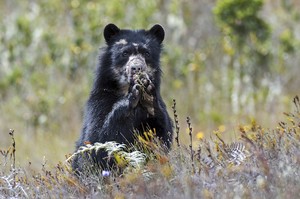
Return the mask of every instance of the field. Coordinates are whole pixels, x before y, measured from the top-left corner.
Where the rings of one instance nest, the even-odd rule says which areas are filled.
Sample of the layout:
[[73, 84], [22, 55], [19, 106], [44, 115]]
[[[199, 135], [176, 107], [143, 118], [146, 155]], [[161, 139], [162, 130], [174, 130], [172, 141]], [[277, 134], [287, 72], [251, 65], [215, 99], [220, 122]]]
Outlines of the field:
[[[300, 99], [296, 96], [293, 101], [295, 108], [294, 113], [285, 113], [286, 121], [281, 121], [276, 129], [265, 129], [254, 122], [247, 126], [239, 126], [238, 139], [232, 143], [228, 143], [223, 140], [221, 131], [215, 131], [209, 140], [198, 136], [197, 145], [193, 140], [193, 131], [189, 117], [187, 123], [189, 131], [190, 143], [188, 147], [182, 146], [177, 138], [173, 150], [166, 155], [156, 142], [141, 138], [137, 148], [141, 151], [125, 152], [126, 148], [117, 145], [101, 147], [107, 149], [116, 158], [122, 173], [115, 171], [103, 171], [95, 169], [88, 171], [88, 176], [76, 177], [71, 171], [68, 162], [72, 157], [64, 162], [59, 163], [54, 167], [49, 168], [46, 160], [42, 161], [40, 170], [33, 170], [16, 166], [16, 155], [18, 149], [14, 139], [14, 133], [12, 129], [9, 134], [12, 139], [12, 145], [6, 150], [1, 150], [2, 162], [1, 166], [0, 191], [3, 198], [15, 197], [26, 198], [145, 198], [286, 198], [299, 198], [300, 189], [299, 185], [300, 147]], [[80, 149], [87, 152], [101, 146], [95, 145]], [[176, 138], [183, 132], [177, 131]]]
[[[2, 0], [0, 4], [0, 109], [0, 198], [156, 198], [234, 198], [299, 198], [299, 101], [299, 97], [300, 29], [300, 5], [298, 1], [271, 0], [202, 0], [196, 1], [174, 0], [130, 0], [92, 1], [88, 0], [52, 1], [42, 0], [38, 1]], [[123, 28], [146, 29], [158, 22], [165, 28], [166, 34], [161, 62], [163, 74], [161, 91], [169, 113], [173, 117], [176, 131], [172, 151], [165, 155], [158, 145], [147, 140], [140, 140], [136, 147], [138, 158], [132, 161], [136, 164], [131, 166], [127, 160], [119, 165], [124, 172], [121, 176], [119, 172], [100, 173], [95, 177], [78, 179], [72, 175], [67, 160], [74, 153], [75, 143], [81, 131], [84, 106], [91, 88], [98, 55], [105, 43], [102, 34], [104, 25], [112, 22]], [[114, 153], [128, 152], [126, 148]]]

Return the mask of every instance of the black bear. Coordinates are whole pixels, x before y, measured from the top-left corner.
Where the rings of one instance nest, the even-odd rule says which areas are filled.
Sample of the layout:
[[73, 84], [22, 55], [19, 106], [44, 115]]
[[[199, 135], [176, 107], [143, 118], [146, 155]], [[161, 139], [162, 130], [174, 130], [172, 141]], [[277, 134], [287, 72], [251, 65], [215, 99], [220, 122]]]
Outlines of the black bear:
[[[97, 142], [102, 143], [109, 141], [115, 141], [118, 143], [133, 144], [136, 137], [135, 133], [143, 133], [146, 128], [154, 130], [168, 150], [171, 146], [173, 133], [172, 122], [168, 114], [160, 93], [161, 72], [160, 63], [160, 56], [165, 33], [161, 25], [155, 25], [149, 30], [137, 30], [119, 29], [115, 24], [108, 24], [104, 30], [104, 37], [107, 45], [102, 51], [99, 57], [99, 61], [93, 86], [86, 107], [82, 132], [80, 137], [76, 144], [76, 149], [88, 143], [92, 144]], [[104, 161], [105, 153], [92, 154], [95, 162], [105, 167]], [[73, 169], [81, 171], [82, 163], [81, 158], [76, 157], [73, 162]]]

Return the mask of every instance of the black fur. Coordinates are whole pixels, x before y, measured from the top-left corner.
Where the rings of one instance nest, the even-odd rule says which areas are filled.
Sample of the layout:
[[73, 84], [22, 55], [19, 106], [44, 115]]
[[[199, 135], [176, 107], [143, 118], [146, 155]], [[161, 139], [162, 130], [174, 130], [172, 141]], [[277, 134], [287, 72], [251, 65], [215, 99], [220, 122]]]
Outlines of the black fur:
[[[160, 94], [160, 82], [161, 76], [160, 57], [162, 46], [162, 42], [165, 36], [163, 28], [159, 25], [155, 25], [149, 30], [133, 30], [119, 29], [115, 24], [108, 24], [104, 30], [104, 36], [107, 46], [103, 49], [102, 53], [99, 57], [99, 64], [97, 69], [93, 87], [88, 101], [86, 107], [82, 132], [80, 137], [76, 144], [76, 150], [87, 142], [92, 144], [96, 142], [104, 143], [108, 141], [115, 141], [119, 143], [133, 144], [135, 139], [134, 132], [143, 133], [147, 128], [154, 129], [157, 135], [168, 149], [171, 147], [173, 131], [172, 127], [172, 123]], [[105, 167], [103, 158], [106, 154], [102, 152], [93, 157], [96, 162]], [[78, 170], [82, 170], [82, 159], [77, 157], [73, 163], [73, 169]], [[137, 83], [139, 78], [145, 85], [145, 89], [143, 92], [141, 84]], [[148, 101], [142, 97], [144, 91], [150, 97]], [[136, 75], [140, 72], [144, 73], [141, 75]]]

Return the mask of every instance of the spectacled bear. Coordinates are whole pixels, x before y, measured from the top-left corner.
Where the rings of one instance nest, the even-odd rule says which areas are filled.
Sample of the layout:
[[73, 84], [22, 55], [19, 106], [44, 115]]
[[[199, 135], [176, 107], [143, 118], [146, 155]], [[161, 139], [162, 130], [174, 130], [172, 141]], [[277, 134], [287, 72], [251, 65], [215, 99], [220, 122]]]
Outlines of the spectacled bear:
[[[107, 45], [103, 49], [99, 57], [99, 61], [93, 86], [87, 103], [85, 112], [82, 132], [80, 137], [76, 144], [76, 150], [87, 143], [93, 144], [97, 142], [102, 143], [109, 141], [114, 141], [118, 143], [133, 144], [136, 138], [135, 133], [143, 133], [145, 128], [154, 130], [168, 150], [171, 146], [173, 134], [172, 122], [167, 112], [165, 104], [161, 96], [160, 91], [161, 77], [162, 73], [160, 65], [160, 56], [165, 33], [161, 25], [154, 25], [150, 30], [135, 30], [121, 29], [113, 24], [108, 24], [104, 29], [104, 38]], [[100, 153], [93, 153], [94, 162], [103, 168], [107, 166], [104, 160], [106, 153], [102, 152]], [[76, 157], [72, 165], [74, 170], [82, 171], [82, 158]]]

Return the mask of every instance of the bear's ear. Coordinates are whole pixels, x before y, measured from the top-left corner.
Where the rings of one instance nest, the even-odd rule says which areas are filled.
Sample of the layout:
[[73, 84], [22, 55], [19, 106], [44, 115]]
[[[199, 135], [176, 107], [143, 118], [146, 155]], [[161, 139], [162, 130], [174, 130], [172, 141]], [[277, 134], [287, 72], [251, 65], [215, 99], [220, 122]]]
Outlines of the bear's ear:
[[159, 43], [161, 44], [164, 39], [165, 33], [165, 32], [162, 26], [158, 24], [154, 25], [149, 31], [150, 33], [154, 35]]
[[120, 29], [114, 24], [109, 24], [105, 26], [104, 31], [104, 37], [107, 43], [110, 41], [111, 37], [115, 36], [119, 31], [120, 33]]

